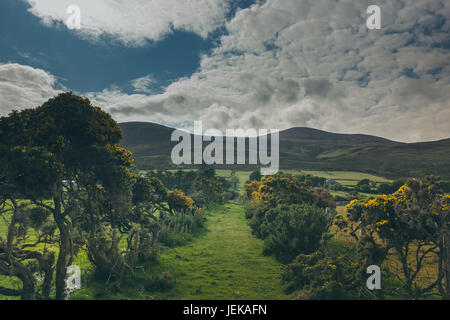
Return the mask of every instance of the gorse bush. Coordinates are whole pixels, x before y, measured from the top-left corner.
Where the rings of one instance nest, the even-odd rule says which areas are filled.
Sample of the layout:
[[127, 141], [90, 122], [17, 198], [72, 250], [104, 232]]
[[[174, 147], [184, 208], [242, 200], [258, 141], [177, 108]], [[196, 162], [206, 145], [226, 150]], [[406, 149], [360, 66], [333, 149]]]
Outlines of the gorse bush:
[[324, 300], [335, 299], [353, 299], [362, 298], [364, 294], [369, 295], [368, 289], [364, 289], [364, 282], [363, 278], [364, 272], [364, 268], [359, 263], [356, 252], [340, 254], [341, 255], [325, 254], [323, 250], [319, 250], [312, 254], [302, 254], [296, 257], [295, 261], [285, 267], [282, 274], [282, 282], [286, 285], [285, 290], [290, 293], [298, 290], [299, 298], [304, 299]]
[[[347, 206], [348, 212], [348, 224], [344, 219], [339, 223], [343, 229], [347, 228], [350, 233], [364, 249], [367, 264], [381, 265], [389, 255], [395, 256], [401, 263], [401, 276], [404, 280], [403, 289], [406, 298], [415, 299], [432, 295], [440, 295], [446, 299], [450, 298], [450, 259], [448, 239], [450, 238], [450, 195], [441, 193], [436, 177], [431, 176], [422, 180], [416, 179], [410, 179], [394, 193], [387, 195], [380, 195], [373, 199], [366, 201], [353, 201]], [[419, 280], [425, 259], [437, 258], [436, 275], [430, 284], [425, 284]]]
[[307, 203], [298, 205], [281, 205], [266, 212], [261, 228], [264, 239], [264, 243], [265, 247], [264, 252], [267, 254], [274, 254], [277, 259], [284, 263], [288, 263], [301, 253], [307, 254], [312, 253], [319, 249], [322, 236], [328, 229], [332, 223], [333, 219], [333, 214], [331, 210], [327, 210]]
[[332, 224], [335, 206], [333, 198], [327, 190], [323, 189], [315, 190], [309, 185], [297, 177], [287, 174], [280, 173], [245, 185], [244, 199], [246, 200], [245, 209], [245, 215], [254, 234], [258, 237], [264, 239], [265, 247], [264, 254], [274, 254], [277, 259], [284, 263], [290, 263], [299, 253], [312, 253], [318, 249], [323, 235]]
[[261, 228], [265, 218], [266, 212], [271, 209], [275, 208], [279, 205], [284, 204], [288, 205], [293, 204], [315, 204], [317, 207], [334, 209], [335, 205], [332, 196], [324, 189], [319, 189], [315, 190], [304, 182], [293, 176], [288, 174], [278, 173], [280, 174], [264, 178], [260, 181], [255, 181], [245, 185], [244, 200], [246, 200], [245, 213], [253, 232], [257, 237], [264, 238], [266, 233]]

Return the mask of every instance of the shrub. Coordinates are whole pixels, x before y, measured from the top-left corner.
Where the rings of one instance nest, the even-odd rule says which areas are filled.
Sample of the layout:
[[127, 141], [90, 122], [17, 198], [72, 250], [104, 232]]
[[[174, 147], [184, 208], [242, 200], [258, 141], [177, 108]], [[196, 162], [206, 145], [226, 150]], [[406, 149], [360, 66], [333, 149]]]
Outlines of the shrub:
[[307, 254], [318, 250], [323, 234], [327, 231], [333, 220], [333, 215], [330, 210], [326, 210], [310, 204], [302, 204], [300, 205], [281, 205], [268, 211], [265, 216], [261, 229], [264, 239], [265, 249], [265, 253], [274, 254], [277, 259], [284, 263], [291, 262], [295, 257], [301, 253]]
[[[448, 234], [448, 227], [450, 219], [450, 195], [441, 194], [437, 177], [430, 176], [422, 180], [416, 179], [408, 179], [406, 183], [395, 192], [388, 195], [380, 195], [373, 199], [366, 201], [352, 201], [347, 207], [351, 233], [365, 249], [366, 258], [369, 263], [379, 265], [391, 254], [396, 257], [401, 264], [399, 277], [405, 279], [403, 289], [408, 299], [416, 299], [433, 295], [437, 293], [446, 299], [450, 297], [449, 281], [450, 273], [444, 271], [449, 262], [448, 255], [449, 245], [445, 240]], [[425, 260], [433, 257], [439, 262], [435, 264], [436, 272], [433, 276], [431, 284], [424, 285], [421, 281], [420, 276]], [[354, 232], [359, 229], [359, 233]]]
[[261, 228], [266, 212], [271, 209], [283, 204], [289, 205], [292, 204], [301, 204], [303, 203], [314, 204], [322, 208], [329, 208], [334, 209], [335, 205], [332, 196], [324, 189], [315, 190], [292, 175], [280, 173], [276, 175], [264, 178], [260, 181], [255, 181], [245, 185], [244, 199], [247, 200], [245, 209], [245, 213], [253, 232], [257, 237], [264, 238], [264, 233]]
[[161, 216], [161, 228], [169, 230], [174, 232], [183, 233], [194, 233], [198, 231], [203, 227], [205, 219], [203, 214], [201, 211], [187, 212], [182, 211], [178, 211], [172, 215], [167, 215]]
[[204, 228], [204, 224], [205, 220], [204, 215], [201, 211], [196, 211], [192, 212], [177, 212], [172, 215], [162, 215], [160, 221], [161, 225], [161, 229], [159, 233], [159, 242], [169, 247], [173, 247], [178, 246], [183, 244], [193, 237], [192, 235], [200, 231]]
[[339, 254], [338, 255], [330, 254], [326, 255], [321, 250], [309, 255], [304, 254], [298, 255], [294, 262], [285, 267], [282, 274], [282, 281], [285, 285], [286, 292], [291, 293], [299, 289], [299, 298], [306, 299], [322, 300], [337, 299], [357, 299], [370, 294], [366, 288], [363, 279], [364, 269], [359, 260], [357, 252], [353, 251]]

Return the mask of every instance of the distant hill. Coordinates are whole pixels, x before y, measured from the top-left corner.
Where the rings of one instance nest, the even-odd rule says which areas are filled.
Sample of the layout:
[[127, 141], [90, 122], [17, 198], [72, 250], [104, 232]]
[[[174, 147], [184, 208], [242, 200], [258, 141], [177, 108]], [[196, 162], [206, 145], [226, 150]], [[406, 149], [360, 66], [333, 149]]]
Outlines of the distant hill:
[[[412, 176], [423, 176], [429, 174], [436, 174], [445, 179], [450, 179], [450, 139], [431, 142], [413, 143], [401, 143], [374, 136], [358, 134], [339, 134], [303, 127], [297, 127], [280, 132], [280, 169], [328, 170], [333, 171], [357, 171], [370, 173], [392, 178], [396, 178]], [[174, 129], [153, 123], [139, 122], [120, 123], [124, 133], [121, 145], [131, 150], [134, 154], [138, 168], [143, 169], [163, 169], [174, 168], [170, 158], [171, 151], [176, 142], [171, 142], [171, 134]], [[245, 168], [250, 169], [251, 165]]]

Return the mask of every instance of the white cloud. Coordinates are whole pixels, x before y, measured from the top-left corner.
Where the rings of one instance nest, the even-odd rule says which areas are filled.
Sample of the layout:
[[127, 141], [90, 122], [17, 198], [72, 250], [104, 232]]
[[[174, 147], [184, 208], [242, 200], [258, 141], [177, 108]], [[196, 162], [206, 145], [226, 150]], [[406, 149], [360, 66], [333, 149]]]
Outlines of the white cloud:
[[[450, 2], [441, 0], [409, 0], [401, 2], [390, 0], [380, 1], [382, 30], [368, 30], [366, 24], [368, 0], [355, 1], [351, 0], [269, 0], [237, 12], [235, 17], [225, 24], [228, 31], [211, 54], [202, 56], [200, 69], [191, 76], [174, 82], [162, 94], [124, 94], [117, 87], [87, 94], [93, 101], [112, 113], [120, 121], [143, 120], [166, 123], [185, 123], [196, 120], [204, 120], [206, 127], [228, 128], [243, 127], [277, 128], [282, 129], [294, 126], [308, 126], [336, 132], [373, 134], [401, 141], [431, 140], [450, 137], [450, 76], [448, 38], [450, 30]], [[138, 10], [128, 2], [118, 1], [99, 1], [98, 10], [106, 8], [102, 4], [108, 3], [105, 16], [86, 13], [94, 31], [110, 33], [127, 42], [145, 38], [158, 39], [168, 31], [167, 24], [149, 25], [158, 21], [171, 21], [204, 36], [222, 22], [223, 15], [216, 2], [209, 1], [209, 10], [197, 6], [203, 1], [183, 1], [179, 12], [173, 13], [168, 9], [174, 1], [151, 2], [148, 8], [144, 6]], [[38, 16], [58, 16], [42, 4], [48, 1], [38, 0], [34, 10]], [[157, 13], [161, 17], [148, 24], [144, 23], [145, 16]], [[145, 89], [150, 84], [140, 79], [137, 86]], [[112, 17], [115, 22], [111, 26], [105, 17]]]
[[[183, 79], [169, 86], [164, 94], [139, 99], [140, 104], [130, 103], [125, 115], [119, 107], [113, 109], [117, 117], [132, 118], [135, 111], [151, 120], [162, 119], [197, 120], [206, 116], [210, 125], [223, 127], [252, 126], [287, 128], [291, 126], [309, 126], [338, 132], [374, 134], [402, 141], [415, 141], [450, 137], [448, 105], [450, 96], [449, 50], [432, 44], [440, 41], [429, 28], [435, 28], [443, 17], [450, 18], [450, 5], [443, 1], [406, 1], [405, 5], [392, 0], [381, 3], [383, 30], [372, 31], [367, 29], [365, 23], [368, 1], [328, 1], [268, 0], [263, 4], [239, 11], [226, 25], [229, 32], [211, 55], [202, 57], [200, 70], [189, 78]], [[444, 24], [436, 33], [448, 32], [449, 24]], [[419, 79], [405, 77], [408, 72]], [[433, 70], [442, 70], [438, 75], [433, 75]]]
[[18, 110], [38, 106], [50, 98], [58, 94], [59, 90], [55, 89], [57, 82], [54, 76], [40, 69], [36, 69], [31, 67], [17, 64], [0, 64], [0, 115], [4, 116], [12, 110]]
[[228, 10], [228, 1], [218, 0], [197, 0], [193, 1], [165, 0], [57, 0], [25, 0], [31, 5], [30, 12], [41, 18], [43, 23], [50, 26], [56, 23], [65, 23], [70, 15], [65, 12], [70, 5], [78, 5], [81, 10], [81, 25], [80, 34], [94, 39], [103, 34], [108, 34], [123, 42], [133, 45], [143, 44], [147, 40], [159, 40], [176, 29], [194, 32], [204, 38], [210, 33], [223, 24]]
[[155, 83], [156, 81], [152, 78], [153, 77], [150, 75], [145, 76], [131, 81], [131, 85], [133, 88], [135, 92], [153, 93], [152, 92], [151, 85]]

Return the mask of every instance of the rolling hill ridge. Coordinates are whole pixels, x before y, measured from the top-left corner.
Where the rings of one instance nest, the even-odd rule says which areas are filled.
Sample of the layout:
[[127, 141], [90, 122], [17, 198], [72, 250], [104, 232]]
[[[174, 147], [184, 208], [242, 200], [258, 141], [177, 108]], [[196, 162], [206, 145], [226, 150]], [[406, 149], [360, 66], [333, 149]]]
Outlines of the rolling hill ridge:
[[[413, 176], [422, 176], [430, 174], [440, 175], [444, 179], [450, 179], [450, 139], [446, 139], [432, 142], [408, 143], [397, 142], [374, 136], [359, 134], [339, 134], [303, 127], [296, 127], [280, 132], [280, 169], [326, 170], [331, 171], [357, 171], [370, 173], [392, 178], [403, 178]], [[136, 165], [139, 169], [147, 170], [152, 169], [166, 169], [175, 168], [170, 159], [171, 150], [178, 142], [171, 142], [171, 134], [175, 129], [157, 124], [144, 122], [129, 122], [120, 124], [124, 134], [121, 145], [132, 151], [135, 157]], [[242, 168], [250, 169], [255, 167], [248, 165]]]

